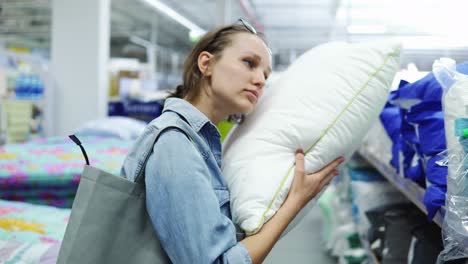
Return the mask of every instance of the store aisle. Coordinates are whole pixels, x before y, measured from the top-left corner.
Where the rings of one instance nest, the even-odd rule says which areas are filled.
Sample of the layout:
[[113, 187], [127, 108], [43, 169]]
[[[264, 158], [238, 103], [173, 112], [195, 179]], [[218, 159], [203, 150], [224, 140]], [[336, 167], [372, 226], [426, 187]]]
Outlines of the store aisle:
[[327, 255], [324, 250], [324, 246], [322, 243], [321, 235], [322, 229], [322, 218], [319, 206], [315, 206], [308, 215], [306, 215], [299, 225], [288, 234], [285, 238], [280, 240], [273, 249], [272, 251], [265, 261], [264, 264], [282, 264], [287, 263], [302, 264], [309, 263], [332, 264], [336, 264], [337, 260]]

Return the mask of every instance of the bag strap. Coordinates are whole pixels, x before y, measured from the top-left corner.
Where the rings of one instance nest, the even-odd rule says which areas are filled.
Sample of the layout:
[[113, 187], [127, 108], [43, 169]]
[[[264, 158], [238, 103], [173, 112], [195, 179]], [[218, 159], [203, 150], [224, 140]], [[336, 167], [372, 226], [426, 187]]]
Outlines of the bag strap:
[[[177, 123], [177, 125], [170, 125], [159, 129], [154, 136], [152, 142], [152, 146], [154, 146], [160, 135], [165, 131], [169, 129], [175, 128], [179, 130], [184, 133], [191, 142], [195, 145], [197, 150], [200, 151], [198, 144], [197, 145], [187, 131], [190, 129], [189, 125], [183, 121]], [[140, 168], [134, 181], [137, 183], [144, 184], [144, 178], [146, 165], [152, 153], [153, 148], [149, 148], [151, 149], [147, 152], [141, 167]]]
[[73, 142], [79, 146], [85, 159], [86, 163], [89, 166], [90, 165], [88, 157], [86, 152], [83, 146], [82, 145], [81, 141], [75, 136], [77, 135], [69, 135], [69, 137]]

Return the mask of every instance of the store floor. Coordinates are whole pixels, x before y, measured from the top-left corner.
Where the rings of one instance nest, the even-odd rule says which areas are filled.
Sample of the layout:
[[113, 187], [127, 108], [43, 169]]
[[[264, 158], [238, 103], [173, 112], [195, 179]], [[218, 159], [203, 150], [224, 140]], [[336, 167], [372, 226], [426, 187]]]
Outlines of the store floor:
[[285, 237], [278, 242], [264, 262], [266, 264], [282, 264], [286, 263], [303, 264], [307, 263], [336, 264], [337, 260], [327, 255], [324, 250], [324, 246], [322, 243], [321, 235], [322, 229], [322, 219], [320, 209], [317, 205], [311, 211], [308, 215], [307, 214], [297, 227], [294, 229]]

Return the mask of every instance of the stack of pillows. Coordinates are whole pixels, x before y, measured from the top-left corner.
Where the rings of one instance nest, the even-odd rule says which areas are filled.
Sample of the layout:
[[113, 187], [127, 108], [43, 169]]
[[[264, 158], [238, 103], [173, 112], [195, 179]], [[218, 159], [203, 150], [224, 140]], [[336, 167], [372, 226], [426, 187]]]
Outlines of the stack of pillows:
[[143, 121], [128, 117], [120, 116], [112, 116], [103, 118], [89, 121], [85, 123], [75, 130], [75, 134], [78, 136], [90, 136], [109, 137], [118, 138], [124, 140], [136, 140], [143, 132], [147, 124]]
[[[243, 123], [234, 127], [224, 142], [223, 151], [223, 173], [231, 193], [231, 209], [234, 221], [249, 235], [257, 233], [265, 223], [275, 214], [287, 197], [294, 175], [296, 149], [302, 149], [305, 154], [305, 173], [316, 172], [339, 156], [349, 157], [359, 146], [363, 138], [385, 105], [394, 76], [399, 68], [400, 45], [398, 43], [378, 42], [363, 44], [353, 44], [337, 42], [331, 42], [311, 49], [300, 57], [266, 89], [254, 112], [248, 115]], [[285, 233], [295, 226], [317, 201], [317, 195], [290, 225]]]

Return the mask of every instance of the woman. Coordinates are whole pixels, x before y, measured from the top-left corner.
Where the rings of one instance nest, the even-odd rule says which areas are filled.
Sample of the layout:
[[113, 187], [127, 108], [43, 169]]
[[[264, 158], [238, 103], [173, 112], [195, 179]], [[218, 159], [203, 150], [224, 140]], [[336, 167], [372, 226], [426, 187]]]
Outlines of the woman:
[[[147, 208], [157, 236], [163, 248], [173, 263], [262, 263], [287, 226], [299, 212], [337, 173], [336, 167], [344, 160], [340, 157], [315, 174], [304, 175], [304, 155], [301, 150], [297, 151], [295, 177], [288, 197], [280, 209], [263, 227], [260, 232], [247, 238], [239, 237], [231, 218], [229, 202], [229, 193], [221, 173], [221, 148], [220, 135], [216, 127], [219, 122], [234, 114], [246, 114], [253, 110], [262, 94], [265, 83], [271, 71], [271, 56], [265, 43], [253, 28], [242, 20], [242, 24], [226, 26], [208, 33], [197, 43], [185, 63], [183, 83], [165, 103], [162, 115], [153, 121], [149, 126], [157, 126], [162, 123], [166, 125], [183, 121], [189, 125], [188, 131], [172, 128], [162, 132], [154, 145], [152, 153], [147, 163], [145, 175]], [[139, 140], [137, 144], [150, 144], [151, 133], [146, 133]], [[124, 175], [127, 168], [137, 166], [128, 158], [124, 165]], [[137, 145], [129, 156], [134, 157], [142, 156]]]

